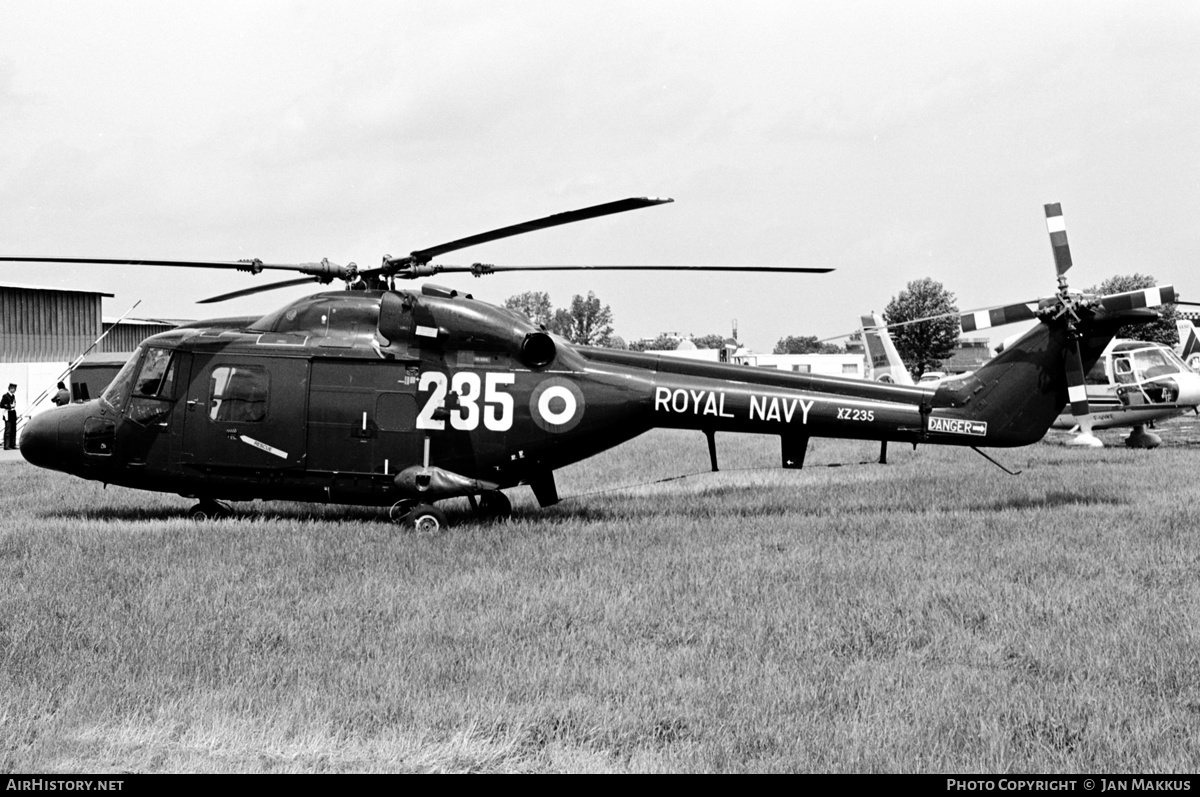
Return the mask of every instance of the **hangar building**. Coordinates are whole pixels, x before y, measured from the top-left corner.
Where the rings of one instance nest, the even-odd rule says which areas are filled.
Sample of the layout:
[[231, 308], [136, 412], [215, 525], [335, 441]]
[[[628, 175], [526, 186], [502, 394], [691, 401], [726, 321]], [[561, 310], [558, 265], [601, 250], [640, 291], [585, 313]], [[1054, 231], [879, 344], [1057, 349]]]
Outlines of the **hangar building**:
[[[177, 324], [166, 321], [119, 320], [102, 316], [101, 300], [114, 295], [95, 291], [24, 285], [0, 281], [0, 384], [0, 392], [15, 382], [18, 413], [22, 416], [46, 408], [57, 382], [63, 380], [69, 366], [104, 336], [85, 362], [94, 367], [102, 362], [111, 365], [109, 378], [140, 342], [150, 335], [173, 328]], [[84, 381], [71, 385], [75, 399], [83, 399], [80, 386]]]

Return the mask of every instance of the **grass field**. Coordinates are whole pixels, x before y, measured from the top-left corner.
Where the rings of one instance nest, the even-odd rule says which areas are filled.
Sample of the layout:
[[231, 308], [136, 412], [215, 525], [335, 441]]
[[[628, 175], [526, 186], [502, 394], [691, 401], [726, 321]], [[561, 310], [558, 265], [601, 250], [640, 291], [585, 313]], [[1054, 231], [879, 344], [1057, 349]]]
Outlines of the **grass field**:
[[1154, 452], [1124, 450], [1113, 432], [1106, 450], [1068, 450], [1059, 435], [1033, 447], [991, 453], [1022, 475], [1010, 477], [969, 450], [891, 447], [889, 466], [875, 465], [875, 444], [814, 441], [805, 471], [780, 472], [775, 438], [718, 437], [723, 472], [649, 484], [652, 480], [707, 470], [707, 450], [699, 433], [658, 432], [558, 474], [562, 504], [540, 511], [526, 489], [514, 490], [515, 519], [496, 525], [476, 525], [461, 506], [450, 508], [456, 528], [437, 537], [408, 536], [364, 509], [284, 504], [243, 505], [237, 518], [201, 525], [183, 519], [189, 500], [109, 488], [15, 463], [0, 464], [0, 772], [73, 772], [687, 771], [1088, 772], [1170, 773], [1200, 771], [1200, 430], [1178, 419], [1159, 429], [1169, 444]]

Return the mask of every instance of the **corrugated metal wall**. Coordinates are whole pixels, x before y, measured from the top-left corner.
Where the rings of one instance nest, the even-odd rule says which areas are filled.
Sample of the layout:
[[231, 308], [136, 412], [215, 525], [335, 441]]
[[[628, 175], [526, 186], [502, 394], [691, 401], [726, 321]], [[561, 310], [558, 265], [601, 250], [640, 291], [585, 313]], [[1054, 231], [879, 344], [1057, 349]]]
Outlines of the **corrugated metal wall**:
[[95, 351], [101, 353], [124, 352], [133, 352], [141, 342], [150, 336], [174, 329], [174, 325], [166, 324], [133, 323], [125, 322], [115, 326], [110, 323], [106, 322], [102, 325], [108, 333], [100, 343]]
[[79, 355], [99, 337], [102, 331], [101, 294], [66, 291], [29, 289], [11, 286], [0, 286], [0, 362], [20, 363], [70, 361]]

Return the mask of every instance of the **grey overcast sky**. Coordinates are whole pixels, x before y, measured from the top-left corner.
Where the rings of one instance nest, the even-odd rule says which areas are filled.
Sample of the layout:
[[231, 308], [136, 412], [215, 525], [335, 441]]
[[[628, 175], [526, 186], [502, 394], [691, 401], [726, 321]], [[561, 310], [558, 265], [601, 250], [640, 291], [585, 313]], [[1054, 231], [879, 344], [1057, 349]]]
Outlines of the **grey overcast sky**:
[[[557, 307], [592, 289], [614, 311], [617, 334], [630, 339], [664, 332], [728, 334], [733, 318], [750, 347], [768, 350], [785, 334], [830, 336], [853, 329], [861, 312], [879, 310], [911, 280], [931, 276], [956, 294], [962, 310], [1047, 295], [1055, 288], [1042, 204], [1062, 202], [1075, 261], [1071, 286], [1082, 289], [1114, 274], [1147, 273], [1200, 299], [1200, 2], [802, 2], [663, 0], [431, 2], [71, 2], [0, 0], [0, 255], [354, 261], [362, 265], [500, 226], [629, 196], [673, 196], [675, 203], [507, 239], [444, 256], [447, 263], [761, 264], [835, 267], [830, 275], [556, 274], [440, 277], [435, 281], [495, 302], [525, 290], [546, 290]], [[206, 307], [194, 300], [282, 276], [132, 267], [3, 265], [0, 281], [111, 291], [105, 314], [119, 315], [140, 298], [137, 316], [186, 318], [266, 312], [311, 290], [296, 288]]]

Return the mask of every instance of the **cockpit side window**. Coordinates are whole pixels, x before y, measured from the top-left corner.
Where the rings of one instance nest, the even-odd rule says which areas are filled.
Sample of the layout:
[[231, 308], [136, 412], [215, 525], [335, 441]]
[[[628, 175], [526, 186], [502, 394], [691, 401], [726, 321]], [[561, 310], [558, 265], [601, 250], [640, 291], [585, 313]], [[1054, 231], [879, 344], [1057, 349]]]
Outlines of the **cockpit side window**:
[[133, 395], [144, 397], [156, 397], [171, 398], [171, 390], [174, 374], [172, 350], [152, 348], [148, 350], [134, 385]]
[[1149, 379], [1167, 374], [1176, 373], [1180, 371], [1164, 355], [1164, 350], [1157, 348], [1148, 348], [1133, 352], [1134, 369], [1140, 379]]
[[134, 376], [141, 360], [142, 350], [140, 349], [128, 360], [101, 395], [101, 399], [118, 411], [123, 411], [132, 390]]
[[1114, 378], [1117, 383], [1124, 384], [1129, 384], [1135, 381], [1132, 364], [1130, 360], [1127, 356], [1118, 356], [1113, 358], [1113, 366]]
[[173, 352], [167, 349], [151, 348], [147, 350], [137, 377], [133, 382], [132, 396], [126, 414], [129, 419], [141, 425], [148, 425], [161, 422], [169, 414], [173, 398], [177, 358], [173, 357]]

